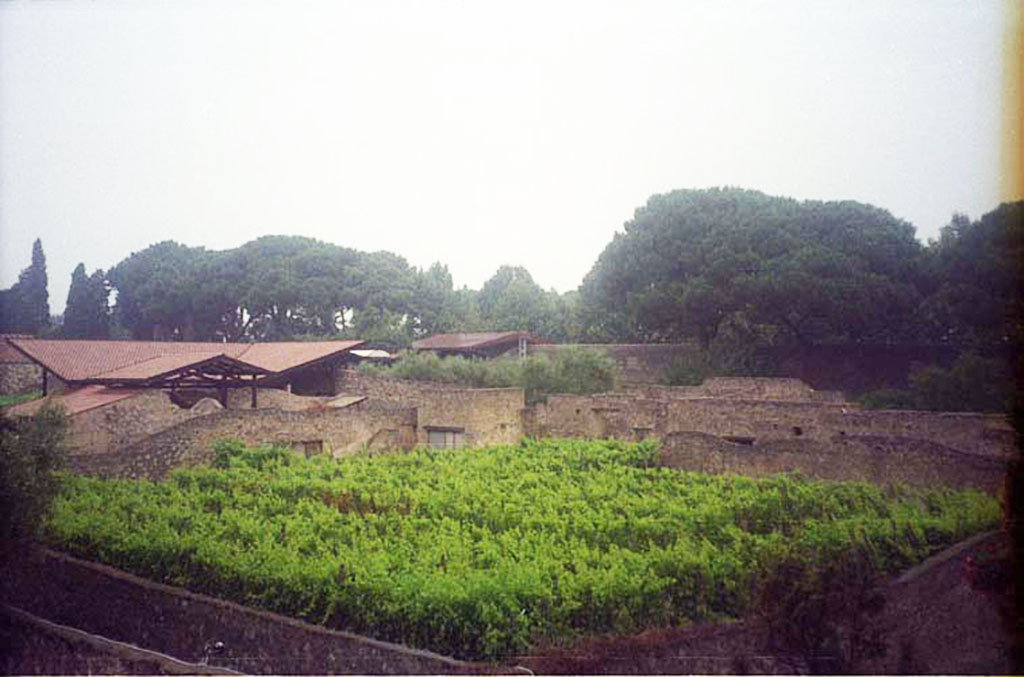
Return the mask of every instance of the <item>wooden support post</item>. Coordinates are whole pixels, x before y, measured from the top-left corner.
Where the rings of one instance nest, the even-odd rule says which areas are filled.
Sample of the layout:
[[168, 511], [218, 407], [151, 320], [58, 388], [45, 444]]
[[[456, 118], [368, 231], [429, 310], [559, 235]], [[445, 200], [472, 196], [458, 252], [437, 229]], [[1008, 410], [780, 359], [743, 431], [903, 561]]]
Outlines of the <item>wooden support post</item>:
[[257, 392], [258, 388], [253, 384], [251, 387], [251, 408], [256, 410], [257, 406]]
[[218, 388], [218, 398], [222, 406], [226, 409], [228, 405], [227, 393], [227, 389], [222, 386]]

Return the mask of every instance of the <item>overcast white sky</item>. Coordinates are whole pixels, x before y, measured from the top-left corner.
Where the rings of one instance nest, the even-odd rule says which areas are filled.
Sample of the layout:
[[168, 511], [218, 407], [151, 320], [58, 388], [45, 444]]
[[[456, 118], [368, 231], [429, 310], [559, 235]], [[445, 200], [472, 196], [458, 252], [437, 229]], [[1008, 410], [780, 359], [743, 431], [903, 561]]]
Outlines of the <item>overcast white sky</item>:
[[8, 287], [29, 262], [31, 242], [40, 236], [48, 259], [51, 310], [63, 310], [72, 267], [105, 268], [165, 238], [214, 249], [231, 248], [264, 234], [299, 234], [366, 251], [390, 249], [421, 268], [438, 259], [449, 266], [457, 286], [480, 287], [502, 264], [525, 265], [543, 287], [575, 289], [612, 236], [653, 193], [728, 184], [801, 199], [851, 199], [875, 204], [914, 224], [922, 241], [934, 236], [955, 210], [976, 218], [1010, 196], [999, 193], [1004, 51], [1012, 0], [702, 2], [637, 0], [280, 2], [0, 0], [0, 286]]

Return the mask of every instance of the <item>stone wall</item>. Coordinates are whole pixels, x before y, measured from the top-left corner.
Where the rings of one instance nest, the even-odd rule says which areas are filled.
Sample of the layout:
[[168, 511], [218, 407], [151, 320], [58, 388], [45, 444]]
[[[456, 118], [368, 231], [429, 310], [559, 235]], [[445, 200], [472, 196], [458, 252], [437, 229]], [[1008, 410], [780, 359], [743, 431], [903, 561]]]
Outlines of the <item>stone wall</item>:
[[117, 570], [55, 553], [48, 553], [23, 567], [6, 581], [0, 581], [0, 591], [9, 603], [43, 618], [197, 663], [204, 659], [206, 645], [219, 641], [225, 646], [208, 662], [250, 674], [492, 674], [499, 671], [493, 666], [458, 661], [438, 654], [313, 625], [139, 578]]
[[653, 435], [663, 438], [678, 432], [699, 432], [750, 443], [795, 439], [827, 440], [844, 435], [880, 435], [927, 440], [968, 453], [1003, 456], [1013, 452], [1014, 439], [1012, 429], [1005, 417], [999, 415], [905, 411], [864, 411], [840, 401], [808, 401], [756, 400], [705, 397], [695, 388], [647, 388], [639, 390], [589, 396], [551, 395], [545, 404], [537, 404], [525, 418], [525, 435], [543, 437], [574, 437], [632, 439]]
[[173, 468], [209, 460], [213, 443], [220, 439], [237, 439], [249, 445], [272, 443], [290, 446], [304, 453], [330, 453], [337, 456], [361, 450], [383, 450], [409, 448], [416, 443], [416, 409], [368, 400], [348, 408], [295, 411], [268, 409], [223, 410], [191, 419], [142, 440], [136, 444], [111, 453], [70, 456], [69, 463], [73, 471], [93, 475], [139, 478], [160, 478]]
[[449, 385], [392, 379], [365, 375], [353, 370], [339, 372], [338, 392], [363, 395], [384, 399], [416, 408], [418, 413], [418, 443], [427, 444], [429, 428], [462, 429], [466, 445], [516, 444], [523, 434], [521, 413], [526, 404], [522, 388], [506, 388], [468, 389]]
[[42, 390], [42, 368], [32, 363], [22, 363], [6, 362], [0, 364], [0, 395], [17, 394], [38, 390]]
[[175, 406], [164, 391], [152, 390], [103, 406], [77, 413], [71, 418], [70, 453], [76, 455], [94, 455], [124, 449], [152, 435], [154, 431], [162, 430], [194, 418], [198, 413]]
[[927, 440], [864, 435], [837, 437], [827, 440], [779, 440], [751, 445], [731, 443], [715, 436], [701, 433], [673, 433], [662, 441], [662, 461], [667, 466], [703, 473], [740, 475], [757, 477], [797, 471], [809, 477], [835, 481], [863, 481], [881, 485], [897, 483], [920, 487], [946, 486], [960, 488], [975, 488], [993, 494], [1001, 493], [1007, 466], [1006, 460], [961, 452]]
[[[720, 383], [708, 388], [649, 388], [599, 395], [554, 395], [524, 412], [524, 435], [538, 437], [611, 438], [633, 440], [654, 436], [662, 440], [668, 464], [700, 471], [759, 475], [799, 470], [815, 477], [884, 483], [894, 481], [918, 485], [972, 486], [996, 493], [1001, 488], [1008, 460], [1015, 452], [1013, 430], [1005, 417], [999, 415], [902, 411], [863, 411], [827, 397], [816, 403], [816, 390], [802, 393], [795, 383], [766, 384]], [[758, 390], [766, 397], [791, 397], [791, 401], [737, 399]], [[734, 396], [708, 397], [716, 389]]]

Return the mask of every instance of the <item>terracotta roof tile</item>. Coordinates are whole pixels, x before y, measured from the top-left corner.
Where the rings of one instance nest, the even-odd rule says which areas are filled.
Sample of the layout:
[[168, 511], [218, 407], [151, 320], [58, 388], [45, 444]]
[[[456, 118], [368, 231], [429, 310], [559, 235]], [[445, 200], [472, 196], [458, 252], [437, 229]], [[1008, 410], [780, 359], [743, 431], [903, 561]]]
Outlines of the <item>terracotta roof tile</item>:
[[65, 381], [79, 381], [116, 374], [118, 378], [143, 379], [152, 377], [221, 355], [276, 373], [301, 366], [310, 362], [344, 352], [364, 342], [358, 341], [290, 342], [257, 344], [245, 343], [110, 341], [11, 339], [11, 344]]
[[362, 344], [362, 341], [323, 341], [319, 342], [293, 342], [238, 344], [234, 345], [246, 345], [247, 349], [238, 355], [232, 355], [237, 359], [272, 372], [282, 372], [350, 349]]
[[91, 385], [6, 408], [5, 413], [12, 416], [31, 416], [49, 402], [62, 406], [69, 416], [133, 397], [147, 391], [139, 389], [116, 389], [103, 386]]

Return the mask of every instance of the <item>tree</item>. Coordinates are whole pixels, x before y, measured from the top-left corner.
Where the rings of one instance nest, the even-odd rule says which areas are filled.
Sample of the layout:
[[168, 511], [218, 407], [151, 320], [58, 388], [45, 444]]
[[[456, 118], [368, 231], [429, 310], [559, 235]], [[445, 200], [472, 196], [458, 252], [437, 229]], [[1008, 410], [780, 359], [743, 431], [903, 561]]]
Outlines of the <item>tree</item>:
[[40, 239], [36, 238], [33, 246], [30, 266], [21, 271], [17, 283], [4, 293], [0, 307], [2, 311], [2, 328], [3, 332], [18, 333], [39, 334], [50, 326], [50, 311], [48, 301], [46, 262]]
[[418, 273], [415, 285], [416, 290], [412, 303], [412, 312], [410, 316], [412, 334], [415, 338], [453, 331], [459, 324], [457, 301], [453, 287], [453, 280], [447, 266], [435, 261], [427, 270]]
[[1001, 205], [974, 223], [963, 214], [954, 215], [950, 223], [942, 229], [939, 239], [931, 243], [927, 250], [928, 261], [927, 297], [921, 310], [921, 324], [926, 327], [930, 340], [957, 345], [996, 345], [1009, 343], [1014, 334], [1024, 277], [1021, 266], [1024, 261], [1024, 201]]
[[526, 330], [539, 335], [543, 335], [558, 324], [559, 320], [556, 316], [556, 307], [552, 295], [542, 289], [525, 268], [504, 265], [484, 284], [477, 297], [481, 317], [489, 329], [498, 330]]
[[729, 189], [681, 190], [651, 198], [600, 255], [581, 287], [584, 314], [591, 331], [616, 340], [671, 341], [692, 338], [709, 348], [726, 324], [762, 327], [765, 334], [806, 344], [827, 341], [894, 341], [911, 324], [906, 320], [915, 308], [922, 250], [911, 227], [882, 209], [854, 202], [799, 202], [751, 191]]
[[118, 320], [130, 331], [133, 338], [142, 340], [191, 339], [194, 335], [193, 304], [197, 290], [202, 281], [197, 273], [197, 262], [206, 250], [190, 248], [172, 241], [166, 241], [151, 246], [140, 252], [134, 253], [109, 271], [108, 276], [110, 282], [117, 292]]
[[107, 339], [110, 334], [110, 314], [108, 300], [109, 290], [104, 272], [98, 269], [90, 276], [86, 277], [84, 264], [79, 263], [73, 272], [64, 317], [62, 333], [66, 338], [93, 339]]

